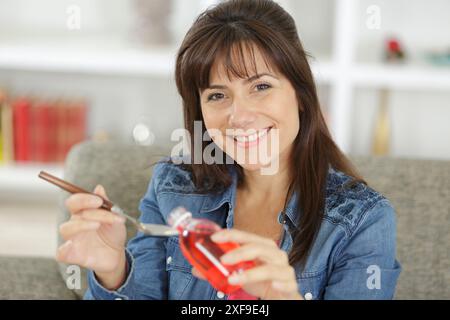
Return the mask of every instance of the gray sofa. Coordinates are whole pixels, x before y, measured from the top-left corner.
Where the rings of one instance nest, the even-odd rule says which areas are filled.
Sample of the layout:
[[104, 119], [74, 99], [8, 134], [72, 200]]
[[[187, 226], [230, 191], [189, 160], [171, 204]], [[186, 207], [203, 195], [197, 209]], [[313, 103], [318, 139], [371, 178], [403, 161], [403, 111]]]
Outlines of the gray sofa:
[[[386, 158], [355, 157], [351, 159], [372, 187], [386, 195], [392, 202], [397, 212], [398, 226], [398, 256], [403, 268], [396, 292], [396, 299], [450, 299], [450, 161], [411, 160]], [[152, 163], [168, 154], [168, 150], [111, 143], [84, 142], [72, 149], [67, 160], [65, 170], [65, 178], [91, 191], [97, 183], [104, 184], [110, 198], [131, 214], [139, 215], [137, 208], [139, 200], [145, 192], [152, 173]], [[69, 290], [66, 285], [66, 266], [48, 258], [8, 257], [0, 257], [0, 299], [77, 299], [81, 297], [86, 286], [85, 272], [83, 273], [81, 290]], [[61, 191], [59, 223], [66, 220], [69, 215], [62, 204], [67, 194]], [[128, 236], [133, 236], [133, 230], [128, 229]]]

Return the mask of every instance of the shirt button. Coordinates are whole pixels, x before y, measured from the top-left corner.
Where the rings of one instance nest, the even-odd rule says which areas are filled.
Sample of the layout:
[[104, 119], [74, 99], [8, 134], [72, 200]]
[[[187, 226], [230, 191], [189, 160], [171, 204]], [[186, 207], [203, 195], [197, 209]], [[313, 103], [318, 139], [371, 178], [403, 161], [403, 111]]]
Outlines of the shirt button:
[[169, 256], [166, 261], [167, 264], [170, 264], [172, 262], [172, 258], [173, 257]]
[[217, 296], [219, 299], [223, 299], [225, 295], [223, 292], [219, 291], [217, 292]]
[[313, 296], [312, 293], [308, 292], [309, 293], [306, 293], [304, 297], [306, 301], [307, 300], [312, 300]]

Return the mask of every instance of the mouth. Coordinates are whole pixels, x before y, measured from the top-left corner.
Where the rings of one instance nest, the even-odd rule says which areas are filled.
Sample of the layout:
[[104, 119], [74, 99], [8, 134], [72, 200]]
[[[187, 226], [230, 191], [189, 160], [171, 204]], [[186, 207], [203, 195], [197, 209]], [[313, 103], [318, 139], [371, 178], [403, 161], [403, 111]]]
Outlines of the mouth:
[[267, 136], [269, 132], [273, 127], [268, 127], [263, 129], [257, 130], [255, 130], [255, 133], [248, 135], [241, 135], [231, 136], [238, 146], [247, 148], [256, 145]]

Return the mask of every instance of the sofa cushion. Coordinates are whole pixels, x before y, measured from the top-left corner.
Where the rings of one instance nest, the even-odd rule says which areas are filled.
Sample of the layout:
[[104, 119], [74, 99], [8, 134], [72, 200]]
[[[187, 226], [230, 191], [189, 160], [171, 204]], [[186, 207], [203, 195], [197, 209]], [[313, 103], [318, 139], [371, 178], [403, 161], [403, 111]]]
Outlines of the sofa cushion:
[[61, 278], [58, 269], [57, 263], [51, 258], [0, 256], [0, 278], [2, 282], [0, 286], [0, 300], [7, 299], [48, 299], [67, 300], [76, 299], [77, 297], [74, 291], [68, 289], [65, 282]]
[[397, 255], [403, 270], [400, 276], [396, 292], [396, 299], [450, 299], [450, 161], [399, 159], [383, 157], [354, 157], [353, 161], [364, 177], [373, 188], [382, 193], [391, 201], [396, 211], [397, 221]]

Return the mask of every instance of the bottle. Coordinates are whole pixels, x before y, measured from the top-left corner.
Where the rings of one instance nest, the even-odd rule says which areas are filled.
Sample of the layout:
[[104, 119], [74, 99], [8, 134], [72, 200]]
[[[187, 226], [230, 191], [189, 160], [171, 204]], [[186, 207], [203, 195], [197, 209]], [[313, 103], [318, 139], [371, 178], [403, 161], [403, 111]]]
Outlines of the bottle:
[[247, 269], [254, 267], [255, 265], [253, 261], [245, 261], [231, 265], [221, 263], [220, 257], [227, 252], [238, 248], [240, 245], [234, 242], [220, 243], [213, 242], [210, 238], [212, 234], [222, 229], [215, 223], [206, 219], [198, 219], [192, 218], [192, 214], [181, 207], [173, 210], [169, 216], [168, 223], [179, 231], [179, 239], [181, 250], [186, 259], [205, 277], [214, 288], [226, 294], [232, 293], [240, 289], [241, 285], [230, 285], [227, 278], [234, 273], [240, 273]]

